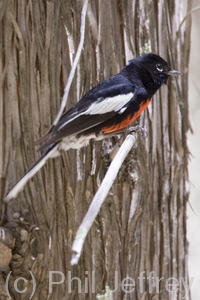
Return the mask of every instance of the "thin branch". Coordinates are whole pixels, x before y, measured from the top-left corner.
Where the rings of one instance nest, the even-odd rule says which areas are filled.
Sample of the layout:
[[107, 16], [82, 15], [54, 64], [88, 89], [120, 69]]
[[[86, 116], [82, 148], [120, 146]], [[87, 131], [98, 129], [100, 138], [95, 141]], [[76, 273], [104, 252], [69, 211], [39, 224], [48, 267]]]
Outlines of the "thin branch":
[[88, 232], [90, 229], [100, 209], [100, 208], [109, 192], [110, 189], [114, 181], [123, 162], [136, 141], [135, 133], [130, 133], [126, 138], [113, 160], [102, 182], [100, 187], [95, 195], [85, 216], [76, 234], [72, 247], [73, 254], [71, 260], [71, 265], [77, 264], [79, 260], [84, 242]]
[[178, 29], [177, 33], [179, 33], [181, 27], [187, 18], [189, 16], [195, 12], [199, 10], [200, 10], [200, 6], [198, 6], [194, 8], [187, 13], [180, 24]]
[[85, 33], [85, 24], [87, 8], [88, 4], [88, 0], [85, 0], [83, 6], [81, 16], [80, 38], [79, 46], [78, 47], [74, 61], [69, 75], [67, 83], [65, 87], [64, 93], [61, 104], [58, 114], [53, 123], [53, 126], [55, 126], [58, 122], [63, 112], [67, 102], [69, 92], [74, 76], [77, 66], [78, 62], [80, 58], [81, 52], [83, 48]]

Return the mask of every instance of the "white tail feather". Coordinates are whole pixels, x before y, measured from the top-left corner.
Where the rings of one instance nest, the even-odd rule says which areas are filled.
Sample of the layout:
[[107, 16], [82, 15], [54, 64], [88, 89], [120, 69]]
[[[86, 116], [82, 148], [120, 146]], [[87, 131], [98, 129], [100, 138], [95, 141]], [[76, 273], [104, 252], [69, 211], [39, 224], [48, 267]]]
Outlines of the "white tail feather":
[[12, 189], [7, 195], [4, 199], [5, 202], [9, 202], [12, 199], [17, 197], [18, 195], [23, 189], [29, 180], [42, 168], [50, 157], [55, 157], [55, 155], [53, 155], [57, 150], [57, 145], [55, 145], [51, 150], [46, 153], [46, 155], [43, 154], [34, 167], [29, 170], [27, 174], [25, 174], [22, 178]]

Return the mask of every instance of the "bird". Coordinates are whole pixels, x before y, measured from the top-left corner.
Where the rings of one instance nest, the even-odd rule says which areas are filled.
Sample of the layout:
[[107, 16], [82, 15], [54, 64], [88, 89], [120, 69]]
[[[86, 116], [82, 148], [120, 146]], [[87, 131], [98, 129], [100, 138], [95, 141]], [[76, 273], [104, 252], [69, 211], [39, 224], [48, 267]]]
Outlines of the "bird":
[[158, 55], [153, 53], [143, 54], [132, 59], [128, 63], [119, 73], [108, 78], [98, 84], [90, 90], [70, 109], [62, 114], [57, 124], [51, 127], [50, 131], [35, 143], [38, 147], [37, 150], [42, 152], [41, 156], [30, 168], [26, 173], [4, 198], [5, 202], [9, 202], [12, 199], [17, 197], [20, 192], [31, 178], [42, 168], [49, 158], [53, 158], [60, 155], [61, 151], [66, 151], [70, 149], [78, 149], [87, 145], [91, 139], [100, 140], [115, 135], [134, 122], [149, 104], [152, 97], [162, 85], [167, 83], [169, 77], [175, 75], [182, 75], [179, 71], [173, 70], [164, 59]]

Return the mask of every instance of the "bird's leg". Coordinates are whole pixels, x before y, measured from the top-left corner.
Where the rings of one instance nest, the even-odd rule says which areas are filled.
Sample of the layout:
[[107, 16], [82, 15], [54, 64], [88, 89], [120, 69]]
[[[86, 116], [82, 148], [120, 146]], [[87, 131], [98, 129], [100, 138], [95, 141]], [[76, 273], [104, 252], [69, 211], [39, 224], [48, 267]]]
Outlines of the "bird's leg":
[[145, 133], [145, 137], [148, 137], [148, 133], [142, 126], [138, 125], [134, 126], [132, 126], [127, 128], [126, 131], [127, 134], [134, 132], [138, 132], [138, 130], [141, 134], [141, 132], [144, 133]]
[[114, 147], [110, 153], [109, 154], [110, 159], [113, 160], [114, 157], [118, 151], [122, 144], [126, 136], [126, 135], [130, 134], [134, 132], [137, 133], [139, 130], [140, 134], [141, 132], [145, 134], [147, 138], [148, 134], [146, 130], [141, 126], [139, 125], [135, 125], [137, 126], [133, 126], [126, 128], [113, 132], [106, 134], [100, 133], [98, 137], [100, 138], [101, 135], [101, 138], [110, 138], [117, 135], [121, 135], [121, 136], [117, 141]]

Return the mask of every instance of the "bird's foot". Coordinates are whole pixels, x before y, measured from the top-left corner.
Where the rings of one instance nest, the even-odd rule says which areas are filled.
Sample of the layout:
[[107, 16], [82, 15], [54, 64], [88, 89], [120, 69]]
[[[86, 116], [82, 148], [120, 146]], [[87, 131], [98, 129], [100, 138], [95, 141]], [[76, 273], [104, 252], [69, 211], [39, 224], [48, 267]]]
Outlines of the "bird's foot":
[[146, 134], [145, 135], [145, 137], [148, 137], [148, 133], [142, 126], [138, 125], [134, 126], [133, 126], [126, 128], [126, 129], [125, 133], [129, 133], [127, 134], [134, 132], [136, 133], [137, 132]]

